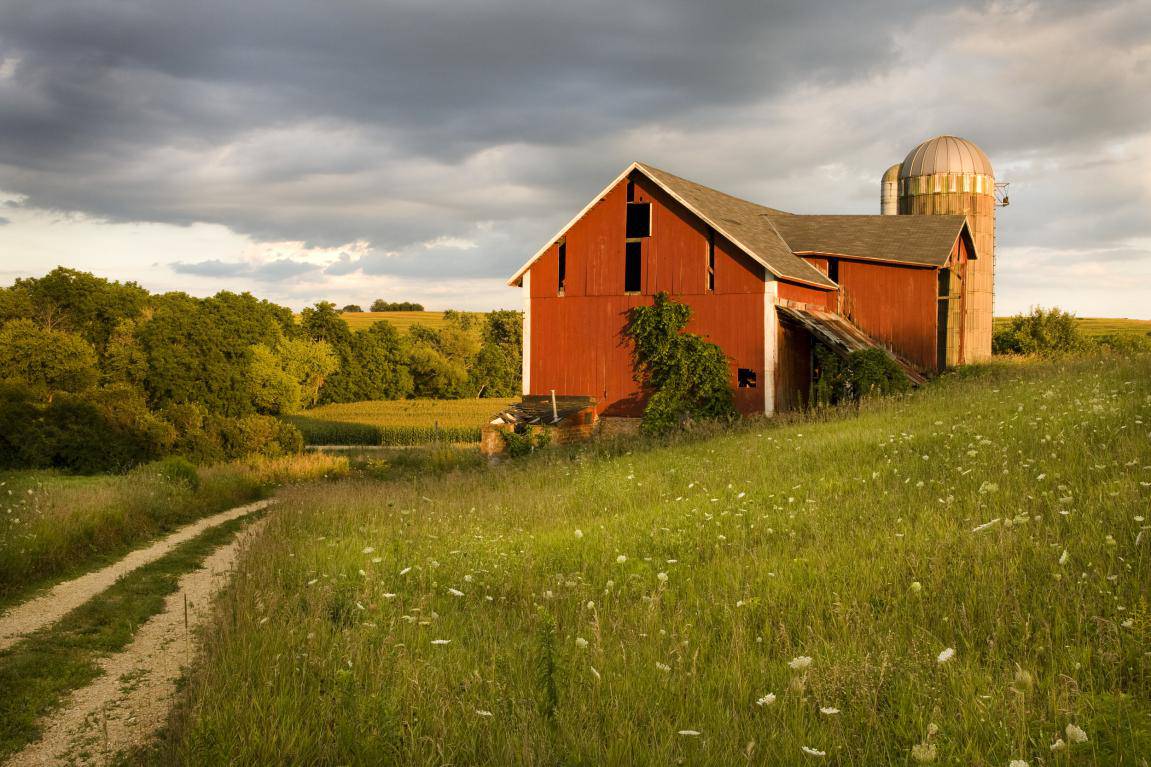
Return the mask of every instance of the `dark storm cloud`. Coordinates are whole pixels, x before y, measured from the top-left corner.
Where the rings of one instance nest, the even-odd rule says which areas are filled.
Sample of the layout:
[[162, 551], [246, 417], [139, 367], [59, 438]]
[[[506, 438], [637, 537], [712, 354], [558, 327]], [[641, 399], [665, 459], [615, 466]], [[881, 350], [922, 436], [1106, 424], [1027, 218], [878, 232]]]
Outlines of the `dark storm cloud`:
[[[1067, 164], [1145, 134], [1151, 119], [1148, 1], [1075, 3], [769, 2], [759, 0], [544, 3], [527, 0], [392, 0], [388, 2], [79, 0], [0, 0], [0, 189], [24, 195], [23, 206], [85, 212], [117, 221], [215, 222], [262, 240], [295, 240], [326, 247], [367, 239], [371, 252], [334, 259], [325, 272], [441, 277], [504, 276], [629, 160], [642, 159], [774, 205], [800, 210], [874, 210], [878, 174], [922, 139], [939, 132], [966, 134], [1008, 165], [1020, 197], [1010, 225], [1036, 245], [1103, 243], [1149, 234], [1145, 185], [1132, 184], [1116, 158], [1102, 157], [1094, 169]], [[289, 280], [319, 267], [285, 258], [260, 267], [216, 260], [174, 265], [183, 274]], [[474, 241], [473, 249], [422, 245], [446, 236]], [[1068, 182], [1057, 195], [1049, 187], [1054, 176]]]

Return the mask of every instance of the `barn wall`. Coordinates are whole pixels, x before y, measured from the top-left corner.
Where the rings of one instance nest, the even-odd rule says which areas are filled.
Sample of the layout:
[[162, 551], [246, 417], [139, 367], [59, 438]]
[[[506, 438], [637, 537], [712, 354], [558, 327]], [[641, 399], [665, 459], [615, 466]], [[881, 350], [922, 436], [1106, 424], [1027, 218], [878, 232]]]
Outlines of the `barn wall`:
[[839, 282], [841, 289], [841, 313], [875, 339], [923, 370], [938, 369], [937, 336], [937, 309], [938, 273], [935, 269], [842, 259], [839, 264]]
[[[558, 255], [555, 243], [531, 267], [530, 393], [546, 394], [553, 388], [558, 394], [595, 396], [602, 415], [640, 415], [645, 401], [633, 379], [630, 344], [621, 336], [630, 307], [651, 304], [655, 293], [665, 291], [694, 310], [688, 329], [721, 346], [728, 356], [737, 407], [744, 413], [762, 412], [764, 400], [764, 296], [762, 268], [721, 237], [716, 236], [716, 292], [707, 292], [707, 230], [687, 210], [642, 176], [636, 179], [635, 201], [653, 203], [652, 236], [643, 241], [643, 290], [634, 296], [623, 293], [626, 202], [626, 180], [612, 189], [566, 232], [566, 277], [564, 295], [558, 295]], [[756, 371], [757, 389], [737, 389], [737, 369], [741, 367]]]
[[779, 281], [779, 299], [807, 304], [813, 307], [829, 311], [836, 311], [837, 293], [833, 290], [823, 290], [785, 281]]

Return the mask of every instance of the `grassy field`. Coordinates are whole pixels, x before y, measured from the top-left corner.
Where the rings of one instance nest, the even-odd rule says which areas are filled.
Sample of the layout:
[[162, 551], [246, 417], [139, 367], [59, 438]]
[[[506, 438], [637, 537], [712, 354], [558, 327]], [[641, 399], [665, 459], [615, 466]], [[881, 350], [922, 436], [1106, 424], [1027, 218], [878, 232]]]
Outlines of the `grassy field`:
[[[353, 331], [367, 327], [381, 320], [386, 320], [402, 333], [412, 326], [418, 324], [433, 329], [439, 329], [445, 326], [444, 312], [426, 311], [422, 312], [347, 312], [340, 314]], [[482, 317], [482, 313], [462, 312], [478, 319]]]
[[[1119, 318], [1077, 318], [1079, 327], [1083, 334], [1089, 337], [1095, 337], [1103, 335], [1133, 336], [1146, 337], [1151, 336], [1151, 320], [1146, 320]], [[1011, 318], [1007, 317], [996, 317], [993, 324], [996, 330], [1007, 325]]]
[[357, 481], [290, 489], [234, 582], [200, 668], [192, 674], [157, 764], [803, 764], [870, 765], [934, 763], [1002, 767], [1019, 758], [1031, 765], [1143, 765], [1151, 749], [1151, 525], [1151, 358], [1135, 357], [1046, 363], [1003, 362], [949, 376], [905, 398], [866, 405], [859, 414], [802, 423], [750, 424], [717, 436], [657, 449], [643, 443], [547, 455], [493, 469], [405, 483]]
[[499, 409], [519, 400], [515, 398], [482, 398], [484, 399], [370, 401], [325, 405], [286, 418], [301, 430], [308, 445], [420, 445], [438, 440], [448, 442], [479, 442], [481, 428]]
[[278, 485], [345, 473], [348, 464], [343, 458], [309, 455], [272, 459], [256, 458], [199, 469], [196, 488], [181, 478], [165, 474], [162, 463], [143, 466], [125, 475], [71, 476], [44, 471], [26, 472], [0, 472], [0, 608], [25, 598], [33, 591], [116, 559], [146, 540], [213, 513], [263, 496]]

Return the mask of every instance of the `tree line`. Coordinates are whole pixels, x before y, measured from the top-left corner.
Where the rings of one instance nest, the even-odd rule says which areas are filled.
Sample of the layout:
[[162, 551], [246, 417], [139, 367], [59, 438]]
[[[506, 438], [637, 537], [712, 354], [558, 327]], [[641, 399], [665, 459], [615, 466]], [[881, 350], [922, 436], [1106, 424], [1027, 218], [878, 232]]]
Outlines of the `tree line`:
[[[383, 299], [376, 299], [370, 306], [370, 312], [421, 312], [425, 311], [423, 304], [412, 302], [390, 302]], [[342, 307], [341, 312], [356, 313], [364, 311], [361, 305], [357, 304], [349, 304]]]
[[0, 468], [53, 467], [84, 472], [120, 470], [173, 453], [203, 463], [258, 453], [300, 451], [303, 442], [296, 428], [277, 417], [320, 403], [415, 397], [448, 398], [513, 395], [519, 392], [521, 323], [518, 311], [495, 311], [481, 317], [448, 311], [443, 328], [431, 329], [416, 325], [403, 335], [385, 321], [353, 332], [331, 302], [320, 302], [295, 317], [290, 309], [244, 293], [222, 292], [204, 299], [178, 292], [153, 294], [135, 283], [114, 281], [59, 267], [41, 278], [20, 279], [0, 292]]

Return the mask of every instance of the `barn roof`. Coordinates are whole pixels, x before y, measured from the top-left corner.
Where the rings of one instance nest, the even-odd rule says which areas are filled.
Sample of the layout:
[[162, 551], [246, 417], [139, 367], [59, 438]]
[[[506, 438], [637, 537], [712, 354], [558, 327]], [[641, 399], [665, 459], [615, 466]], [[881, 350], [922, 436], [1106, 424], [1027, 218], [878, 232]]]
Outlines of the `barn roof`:
[[957, 240], [964, 232], [967, 219], [961, 215], [783, 215], [772, 218], [774, 225], [794, 253], [831, 255], [935, 267], [945, 266]]
[[950, 255], [952, 247], [966, 224], [964, 216], [839, 216], [795, 215], [732, 196], [643, 163], [635, 162], [630, 165], [555, 235], [511, 277], [507, 284], [515, 286], [534, 262], [612, 188], [635, 171], [640, 172], [776, 277], [825, 289], [836, 289], [838, 285], [797, 254], [826, 254], [928, 266], [942, 266]]

